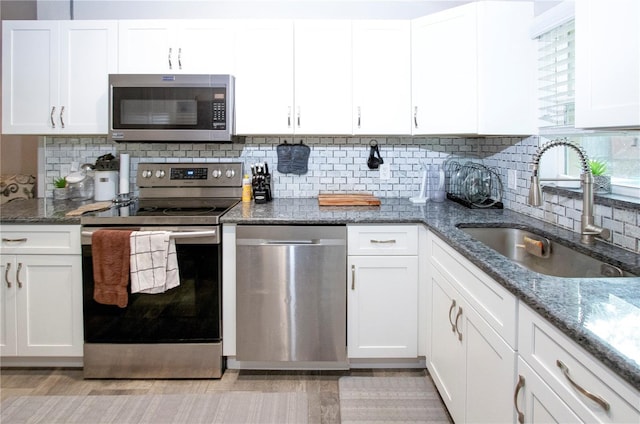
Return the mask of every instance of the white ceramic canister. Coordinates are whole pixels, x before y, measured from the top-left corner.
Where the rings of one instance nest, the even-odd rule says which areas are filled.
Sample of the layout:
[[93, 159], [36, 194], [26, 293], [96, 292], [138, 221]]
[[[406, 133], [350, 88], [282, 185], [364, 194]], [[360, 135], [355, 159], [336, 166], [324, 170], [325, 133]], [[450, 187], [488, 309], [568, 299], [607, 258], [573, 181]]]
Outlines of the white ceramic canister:
[[95, 188], [94, 199], [97, 201], [104, 201], [113, 200], [116, 196], [119, 182], [118, 171], [95, 171]]

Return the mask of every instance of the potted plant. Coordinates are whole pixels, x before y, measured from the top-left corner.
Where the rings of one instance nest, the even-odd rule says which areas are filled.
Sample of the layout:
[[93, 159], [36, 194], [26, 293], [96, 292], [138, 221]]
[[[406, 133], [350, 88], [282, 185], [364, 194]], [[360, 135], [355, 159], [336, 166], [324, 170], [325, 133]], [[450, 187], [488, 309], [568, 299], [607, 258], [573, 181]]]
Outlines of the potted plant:
[[601, 193], [611, 193], [611, 178], [609, 175], [605, 175], [607, 171], [607, 163], [604, 161], [596, 159], [589, 160], [590, 169], [593, 176], [594, 192]]
[[62, 200], [67, 199], [67, 191], [66, 184], [67, 186], [66, 178], [62, 177], [58, 178], [55, 178], [53, 182], [54, 186], [53, 192], [53, 196], [54, 200]]

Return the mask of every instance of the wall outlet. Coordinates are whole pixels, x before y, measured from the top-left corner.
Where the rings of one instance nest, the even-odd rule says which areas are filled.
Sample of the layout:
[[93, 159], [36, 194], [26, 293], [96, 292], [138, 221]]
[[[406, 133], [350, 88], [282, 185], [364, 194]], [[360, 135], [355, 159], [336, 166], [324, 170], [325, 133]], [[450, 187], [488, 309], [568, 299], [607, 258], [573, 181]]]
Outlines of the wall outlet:
[[379, 166], [380, 178], [380, 180], [387, 180], [391, 178], [391, 171], [390, 166], [388, 163], [384, 163]]
[[511, 170], [508, 170], [508, 188], [514, 190], [518, 189], [517, 188], [517, 170], [513, 169], [509, 169]]

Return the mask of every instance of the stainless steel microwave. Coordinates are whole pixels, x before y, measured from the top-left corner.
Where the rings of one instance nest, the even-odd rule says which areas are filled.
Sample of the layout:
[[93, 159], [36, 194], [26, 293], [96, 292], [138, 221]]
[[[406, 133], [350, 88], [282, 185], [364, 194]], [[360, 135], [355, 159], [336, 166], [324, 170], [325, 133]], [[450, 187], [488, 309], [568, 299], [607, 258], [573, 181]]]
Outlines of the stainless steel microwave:
[[109, 74], [109, 139], [120, 142], [126, 141], [205, 142], [225, 142], [232, 141], [235, 131], [235, 104], [234, 97], [235, 79], [232, 75], [155, 74], [151, 75], [139, 74]]

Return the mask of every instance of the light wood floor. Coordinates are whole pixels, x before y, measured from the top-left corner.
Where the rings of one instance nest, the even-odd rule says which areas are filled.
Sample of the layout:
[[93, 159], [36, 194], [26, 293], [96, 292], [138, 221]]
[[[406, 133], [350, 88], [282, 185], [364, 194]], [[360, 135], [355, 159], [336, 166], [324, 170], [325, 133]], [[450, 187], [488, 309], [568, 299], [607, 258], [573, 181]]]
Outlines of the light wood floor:
[[218, 391], [247, 391], [284, 392], [303, 391], [307, 393], [309, 401], [309, 423], [340, 424], [338, 380], [341, 376], [427, 376], [426, 370], [380, 370], [320, 371], [248, 371], [226, 370], [222, 378], [213, 380], [85, 380], [81, 369], [64, 369], [60, 368], [42, 369], [21, 369], [5, 368], [0, 370], [0, 396], [2, 400], [10, 396], [33, 395], [119, 395], [193, 393], [197, 394]]

